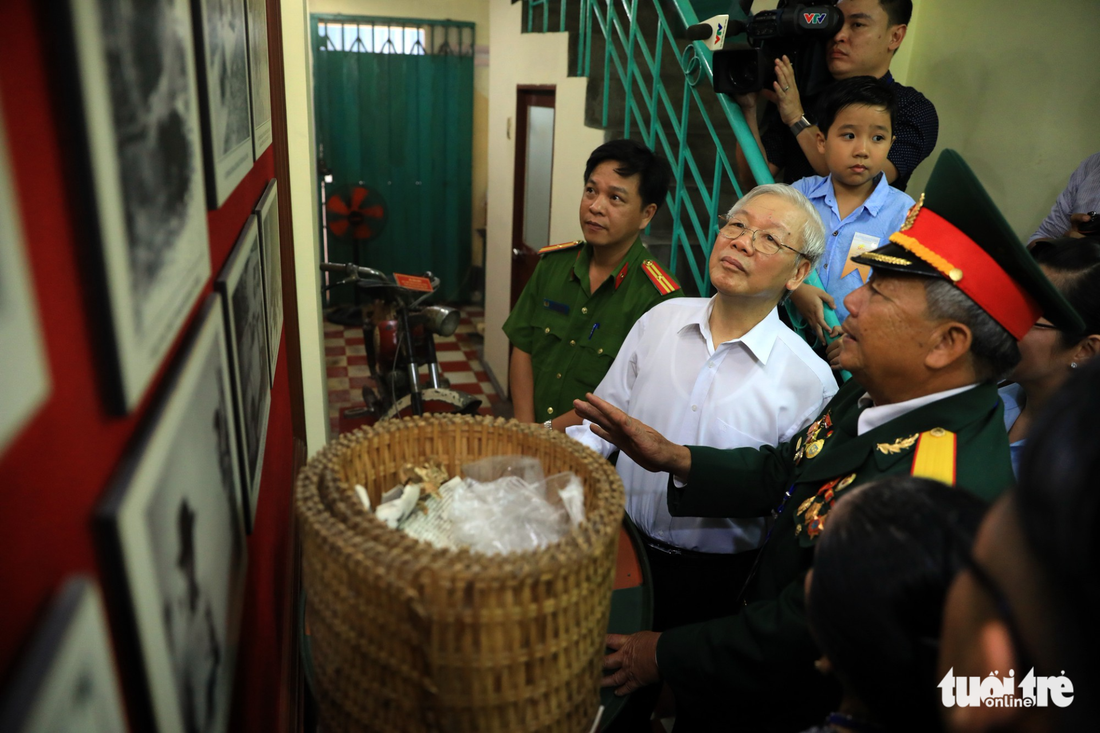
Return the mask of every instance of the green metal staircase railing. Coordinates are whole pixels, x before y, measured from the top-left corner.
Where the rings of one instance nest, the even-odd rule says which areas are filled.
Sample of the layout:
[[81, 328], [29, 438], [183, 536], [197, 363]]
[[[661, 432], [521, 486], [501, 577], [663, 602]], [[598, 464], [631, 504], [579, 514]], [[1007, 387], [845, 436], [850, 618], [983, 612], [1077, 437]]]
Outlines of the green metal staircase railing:
[[[637, 133], [646, 145], [664, 155], [672, 164], [675, 184], [667, 199], [671, 221], [669, 267], [684, 284], [689, 272], [696, 292], [706, 296], [710, 287], [707, 263], [718, 229], [719, 199], [732, 189], [734, 200], [743, 194], [721, 135], [731, 130], [745, 157], [755, 185], [774, 182], [770, 170], [750, 131], [739, 106], [713, 90], [712, 53], [703, 42], [678, 39], [684, 29], [699, 22], [690, 0], [576, 0], [524, 0], [527, 32], [571, 32], [575, 37], [576, 75], [592, 78], [594, 39], [597, 43], [597, 67], [602, 69], [600, 127], [621, 132], [622, 138]], [[786, 309], [792, 326], [812, 344], [817, 338], [789, 300]], [[674, 54], [684, 83], [678, 93], [668, 74], [666, 54]], [[612, 92], [621, 90], [622, 119], [611, 120]], [[826, 309], [825, 321], [831, 327], [839, 324], [834, 310]], [[823, 284], [813, 271], [803, 282], [820, 288]], [[709, 179], [703, 172], [710, 167]]]
[[[712, 89], [712, 52], [701, 42], [688, 42], [681, 38], [683, 29], [698, 22], [694, 8], [685, 0], [525, 0], [527, 32], [573, 30], [576, 47], [576, 75], [592, 77], [593, 65], [602, 76], [601, 126], [627, 137], [635, 136], [671, 161], [676, 185], [667, 197], [672, 229], [669, 266], [682, 280], [689, 272], [699, 293], [706, 293], [710, 284], [706, 263], [717, 232], [720, 197], [731, 189], [737, 199], [743, 192], [733, 172], [732, 149], [726, 150], [720, 133], [732, 132], [738, 141], [748, 141], [742, 148], [756, 184], [774, 180], [738, 106], [723, 95], [716, 95]], [[674, 55], [684, 82], [681, 89], [667, 78], [669, 55]], [[612, 119], [611, 108], [614, 100], [623, 107], [621, 119]], [[594, 39], [597, 47], [595, 65], [593, 61]]]

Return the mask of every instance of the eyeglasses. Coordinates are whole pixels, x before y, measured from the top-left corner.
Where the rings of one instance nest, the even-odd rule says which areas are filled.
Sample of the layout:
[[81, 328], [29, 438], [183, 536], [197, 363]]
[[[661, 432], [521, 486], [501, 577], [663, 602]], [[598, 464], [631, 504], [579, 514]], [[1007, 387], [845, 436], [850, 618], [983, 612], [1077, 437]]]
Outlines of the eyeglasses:
[[[753, 249], [765, 255], [773, 255], [779, 252], [780, 248], [784, 248], [793, 252], [798, 256], [805, 257], [804, 253], [780, 242], [774, 235], [764, 230], [754, 230], [749, 228], [741, 221], [723, 216], [718, 216], [720, 227], [719, 235], [732, 241], [748, 232]], [[763, 235], [758, 243], [757, 239], [758, 233]]]

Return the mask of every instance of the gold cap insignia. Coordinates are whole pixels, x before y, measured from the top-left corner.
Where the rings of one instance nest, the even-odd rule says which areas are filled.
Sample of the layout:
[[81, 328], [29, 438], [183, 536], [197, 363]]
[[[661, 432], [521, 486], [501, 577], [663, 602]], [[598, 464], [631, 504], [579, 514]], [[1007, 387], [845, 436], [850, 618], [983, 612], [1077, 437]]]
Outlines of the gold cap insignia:
[[924, 193], [922, 193], [919, 199], [909, 210], [903, 224], [898, 231], [905, 231], [912, 227], [916, 218], [923, 206], [924, 200]]

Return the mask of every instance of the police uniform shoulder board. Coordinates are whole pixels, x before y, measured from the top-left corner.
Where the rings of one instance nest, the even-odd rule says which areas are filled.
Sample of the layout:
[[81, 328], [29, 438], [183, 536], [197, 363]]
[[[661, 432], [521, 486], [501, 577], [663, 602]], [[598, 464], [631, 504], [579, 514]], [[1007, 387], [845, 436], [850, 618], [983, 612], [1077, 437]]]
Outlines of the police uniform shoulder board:
[[936, 480], [954, 486], [956, 477], [956, 435], [952, 432], [938, 427], [921, 433], [918, 437], [910, 475]]
[[583, 244], [583, 240], [575, 240], [575, 241], [545, 246], [537, 251], [538, 255], [543, 255], [559, 251], [562, 251], [574, 248]]
[[680, 289], [681, 286], [655, 261], [651, 259], [643, 260], [642, 268], [661, 295], [667, 295]]

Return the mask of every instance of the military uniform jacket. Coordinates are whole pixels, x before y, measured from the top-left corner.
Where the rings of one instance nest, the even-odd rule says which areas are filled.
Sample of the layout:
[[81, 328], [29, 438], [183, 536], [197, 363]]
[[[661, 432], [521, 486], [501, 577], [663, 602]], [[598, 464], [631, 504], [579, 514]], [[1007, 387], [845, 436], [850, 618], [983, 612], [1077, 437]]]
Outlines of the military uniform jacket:
[[1002, 405], [994, 386], [985, 384], [926, 405], [857, 436], [857, 425], [863, 388], [852, 380], [841, 389], [815, 422], [795, 440], [775, 447], [727, 450], [691, 446], [692, 465], [688, 484], [679, 488], [670, 480], [667, 501], [672, 516], [751, 517], [768, 515], [782, 504], [742, 607], [736, 615], [666, 631], [659, 640], [657, 657], [661, 674], [677, 694], [678, 706], [691, 707], [693, 721], [728, 715], [754, 729], [782, 728], [778, 721], [820, 721], [823, 679], [811, 665], [819, 655], [807, 628], [804, 611], [804, 577], [811, 565], [814, 541], [827, 521], [831, 504], [853, 487], [886, 475], [911, 473], [947, 479], [986, 500], [992, 500], [1013, 482]]
[[579, 242], [543, 248], [541, 259], [503, 328], [513, 345], [532, 356], [535, 418], [540, 421], [554, 418], [572, 409], [572, 402], [596, 388], [608, 370], [626, 336], [639, 317], [654, 305], [668, 298], [683, 296], [679, 284], [651, 259], [640, 238], [633, 243], [616, 271], [591, 294], [589, 268], [592, 246]]

